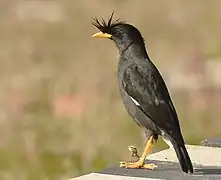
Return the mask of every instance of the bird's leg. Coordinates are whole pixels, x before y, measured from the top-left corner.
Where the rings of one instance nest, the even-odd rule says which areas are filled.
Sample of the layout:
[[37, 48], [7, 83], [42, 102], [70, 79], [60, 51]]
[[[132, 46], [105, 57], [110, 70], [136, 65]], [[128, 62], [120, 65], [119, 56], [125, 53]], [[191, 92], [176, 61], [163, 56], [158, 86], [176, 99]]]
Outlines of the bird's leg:
[[143, 153], [141, 157], [138, 161], [134, 162], [120, 162], [120, 167], [131, 168], [143, 168], [150, 169], [152, 170], [156, 168], [157, 166], [153, 164], [144, 164], [144, 162], [148, 154], [150, 153], [158, 138], [156, 135], [152, 135], [147, 142]]

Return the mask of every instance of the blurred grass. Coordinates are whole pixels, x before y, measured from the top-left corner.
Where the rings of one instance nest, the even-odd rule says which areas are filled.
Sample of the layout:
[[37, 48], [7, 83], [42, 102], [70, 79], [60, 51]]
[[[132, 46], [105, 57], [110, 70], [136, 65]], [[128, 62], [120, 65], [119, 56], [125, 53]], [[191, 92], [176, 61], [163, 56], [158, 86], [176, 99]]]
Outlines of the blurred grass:
[[[132, 144], [143, 150], [144, 138], [141, 131], [131, 120], [124, 109], [118, 93], [116, 79], [117, 51], [111, 42], [103, 40], [92, 40], [91, 35], [97, 31], [91, 24], [92, 17], [97, 16], [108, 17], [114, 9], [117, 16], [134, 24], [142, 31], [151, 57], [163, 73], [174, 62], [179, 60], [185, 62], [192, 59], [188, 49], [199, 50], [200, 54], [205, 58], [221, 55], [221, 42], [219, 22], [221, 18], [220, 1], [179, 1], [175, 0], [154, 2], [150, 1], [142, 1], [138, 3], [128, 0], [102, 1], [98, 0], [91, 2], [85, 1], [34, 1], [41, 4], [34, 4], [26, 15], [25, 5], [33, 1], [11, 1], [2, 0], [0, 4], [1, 8], [0, 15], [0, 87], [0, 179], [6, 180], [17, 179], [43, 180], [54, 179], [65, 179], [112, 165], [120, 160], [129, 158], [128, 145]], [[205, 109], [199, 110], [200, 103], [192, 105], [196, 100], [188, 96], [193, 92], [177, 93], [171, 89], [172, 93], [179, 115], [183, 133], [187, 143], [197, 144], [202, 140], [220, 135], [219, 104], [211, 97]], [[160, 140], [155, 150], [161, 149], [167, 146]], [[44, 13], [42, 6], [51, 7], [55, 9]], [[215, 99], [220, 97], [219, 91]], [[51, 17], [58, 17], [54, 19], [50, 20]]]

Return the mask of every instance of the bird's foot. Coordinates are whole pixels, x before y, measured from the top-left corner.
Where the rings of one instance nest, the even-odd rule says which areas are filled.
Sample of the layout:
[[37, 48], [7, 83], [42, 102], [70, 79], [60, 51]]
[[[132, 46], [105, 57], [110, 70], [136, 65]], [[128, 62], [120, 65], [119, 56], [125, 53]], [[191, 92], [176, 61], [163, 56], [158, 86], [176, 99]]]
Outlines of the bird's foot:
[[135, 162], [127, 162], [123, 161], [121, 162], [120, 163], [120, 167], [128, 168], [137, 169], [143, 168], [146, 169], [153, 170], [158, 167], [154, 164], [143, 164], [143, 163], [139, 161]]
[[138, 156], [138, 152], [136, 147], [131, 145], [130, 146], [129, 144], [128, 149], [132, 154], [134, 156]]
[[156, 165], [152, 163], [148, 164], [144, 164], [143, 167], [143, 168], [153, 170], [158, 167], [156, 166], [158, 165]]

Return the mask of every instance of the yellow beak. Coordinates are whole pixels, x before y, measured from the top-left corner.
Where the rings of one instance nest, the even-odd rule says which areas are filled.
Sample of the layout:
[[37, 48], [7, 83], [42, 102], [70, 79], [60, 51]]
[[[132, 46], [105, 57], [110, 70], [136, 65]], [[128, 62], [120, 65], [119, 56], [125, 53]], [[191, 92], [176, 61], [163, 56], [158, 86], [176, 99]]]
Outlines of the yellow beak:
[[99, 32], [94, 34], [93, 33], [92, 37], [101, 38], [110, 38], [113, 36], [107, 33]]

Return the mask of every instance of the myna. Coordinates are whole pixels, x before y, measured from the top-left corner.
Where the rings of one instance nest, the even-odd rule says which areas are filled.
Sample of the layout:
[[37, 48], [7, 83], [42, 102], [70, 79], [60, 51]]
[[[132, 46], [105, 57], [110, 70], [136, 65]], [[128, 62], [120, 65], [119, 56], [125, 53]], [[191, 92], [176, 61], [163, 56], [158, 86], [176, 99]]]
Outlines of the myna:
[[171, 98], [166, 85], [160, 73], [149, 57], [146, 50], [144, 40], [138, 29], [132, 25], [118, 20], [113, 21], [113, 12], [107, 23], [102, 17], [101, 20], [94, 18], [93, 25], [101, 31], [93, 35], [93, 37], [110, 39], [114, 42], [119, 52], [118, 75], [117, 77], [119, 86], [120, 94], [126, 109], [135, 122], [143, 129], [146, 135], [147, 141], [143, 154], [136, 162], [122, 162], [120, 167], [133, 168], [142, 168], [153, 169], [157, 166], [153, 164], [145, 164], [145, 159], [150, 152], [157, 141], [159, 135], [168, 143], [168, 144], [174, 148], [182, 170], [186, 173], [193, 173], [193, 167], [190, 158], [186, 149], [184, 140], [181, 131], [177, 114]]

